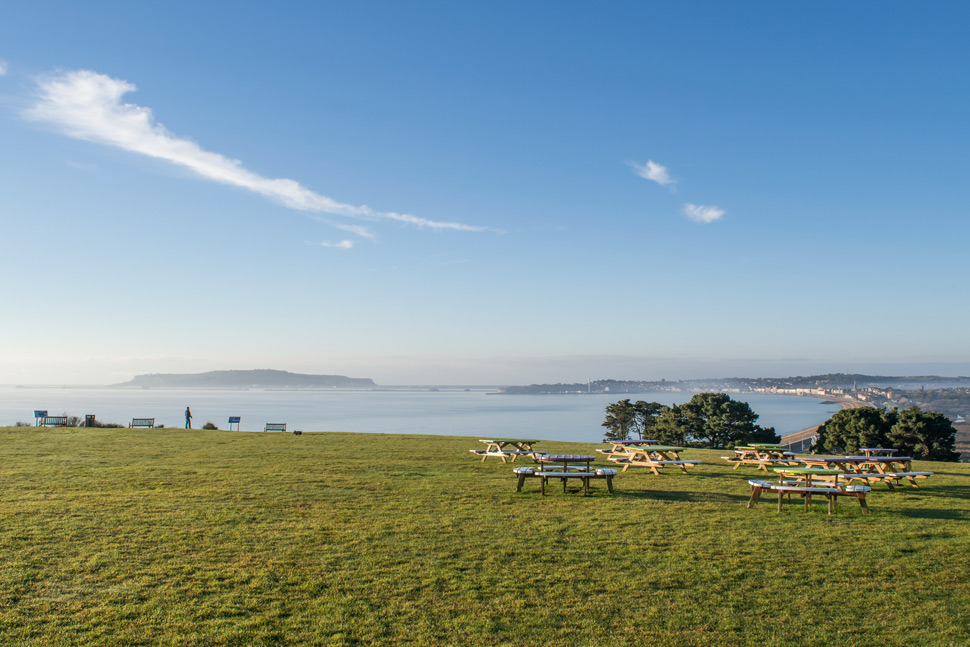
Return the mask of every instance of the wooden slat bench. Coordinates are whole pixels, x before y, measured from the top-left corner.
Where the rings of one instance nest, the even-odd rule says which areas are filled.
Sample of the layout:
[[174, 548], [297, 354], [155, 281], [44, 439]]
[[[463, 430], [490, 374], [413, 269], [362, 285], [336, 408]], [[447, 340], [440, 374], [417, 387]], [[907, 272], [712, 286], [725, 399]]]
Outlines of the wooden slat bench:
[[266, 423], [264, 427], [264, 432], [273, 431], [286, 432], [286, 423]]
[[532, 467], [520, 467], [512, 469], [517, 478], [516, 492], [520, 492], [526, 478], [540, 478], [541, 492], [545, 496], [545, 484], [551, 478], [559, 478], [563, 484], [563, 489], [565, 493], [568, 479], [580, 478], [583, 483], [583, 494], [588, 495], [590, 479], [605, 479], [609, 492], [613, 495], [613, 478], [619, 471], [615, 469], [597, 469], [593, 471], [546, 471]]
[[48, 427], [61, 426], [68, 426], [68, 416], [44, 416], [40, 418], [40, 426]]
[[752, 495], [747, 505], [749, 509], [756, 504], [762, 492], [769, 491], [778, 493], [778, 511], [781, 512], [783, 500], [786, 495], [790, 498], [792, 494], [800, 495], [804, 500], [805, 510], [808, 510], [812, 494], [824, 495], [828, 502], [828, 514], [832, 515], [835, 510], [837, 496], [852, 496], [858, 500], [864, 513], [869, 513], [866, 501], [866, 493], [872, 489], [866, 485], [848, 485], [843, 488], [826, 486], [811, 486], [776, 483], [760, 480], [749, 480], [748, 482], [752, 489]]
[[882, 476], [896, 480], [898, 485], [898, 481], [905, 478], [909, 481], [912, 486], [917, 488], [919, 487], [916, 481], [917, 478], [921, 479], [925, 479], [934, 474], [934, 472], [924, 471], [909, 471], [907, 472], [887, 472]]
[[154, 428], [154, 418], [133, 418], [129, 424], [129, 428]]

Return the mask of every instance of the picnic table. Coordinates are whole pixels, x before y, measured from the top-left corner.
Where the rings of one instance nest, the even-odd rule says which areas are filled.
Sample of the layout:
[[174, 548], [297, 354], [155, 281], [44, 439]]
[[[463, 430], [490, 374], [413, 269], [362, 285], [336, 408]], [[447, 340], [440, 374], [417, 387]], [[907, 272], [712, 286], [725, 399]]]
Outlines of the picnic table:
[[890, 456], [898, 452], [898, 450], [893, 448], [859, 448], [859, 451], [863, 452], [863, 456]]
[[898, 485], [901, 479], [905, 478], [914, 487], [919, 487], [916, 482], [916, 478], [925, 479], [931, 476], [934, 472], [912, 471], [912, 457], [904, 456], [806, 456], [797, 459], [807, 466], [819, 466], [844, 469], [847, 473], [847, 480], [860, 480], [868, 483], [872, 480], [880, 480], [885, 482], [890, 489], [894, 489], [894, 485]]
[[631, 444], [623, 447], [623, 452], [612, 455], [608, 459], [615, 462], [624, 464], [624, 472], [630, 467], [647, 467], [656, 475], [660, 474], [659, 470], [663, 467], [669, 465], [677, 465], [685, 474], [688, 466], [693, 466], [702, 462], [698, 460], [681, 460], [678, 454], [686, 448], [672, 446]]
[[642, 445], [646, 446], [659, 444], [658, 440], [640, 439], [638, 440], [614, 440], [606, 441], [612, 446], [609, 448], [602, 448], [595, 450], [610, 459], [615, 456], [622, 456], [626, 454], [626, 447], [637, 445]]
[[508, 462], [507, 459], [510, 458], [513, 463], [517, 457], [523, 455], [529, 456], [535, 460], [536, 456], [544, 454], [547, 452], [539, 452], [533, 449], [533, 445], [538, 444], [539, 440], [518, 440], [510, 439], [502, 440], [480, 439], [481, 443], [485, 444], [485, 449], [475, 449], [469, 450], [471, 453], [482, 456], [483, 463], [489, 456], [501, 458], [503, 463]]
[[779, 483], [785, 484], [784, 476], [787, 476], [793, 479], [797, 485], [803, 485], [811, 487], [813, 483], [818, 484], [820, 478], [823, 483], [838, 486], [838, 477], [846, 473], [844, 470], [831, 468], [811, 467], [797, 467], [787, 466], [773, 468], [773, 471], [780, 474], [780, 479]]
[[613, 494], [612, 479], [618, 472], [614, 469], [594, 469], [590, 466], [596, 457], [588, 455], [558, 454], [543, 454], [534, 457], [541, 466], [539, 470], [532, 468], [519, 468], [515, 470], [519, 478], [517, 491], [521, 491], [521, 486], [525, 478], [531, 475], [540, 478], [542, 495], [544, 495], [546, 482], [553, 477], [562, 480], [564, 494], [569, 479], [581, 479], [583, 486], [583, 495], [588, 495], [590, 479], [606, 479], [609, 492]]
[[779, 444], [755, 443], [747, 445], [736, 447], [734, 456], [721, 456], [723, 460], [734, 464], [735, 470], [742, 465], [755, 465], [760, 470], [767, 471], [769, 466], [776, 465], [797, 465], [794, 452], [784, 451], [784, 446]]
[[749, 484], [752, 488], [752, 495], [747, 505], [749, 509], [756, 504], [762, 492], [778, 492], [778, 511], [782, 511], [782, 504], [786, 495], [790, 501], [792, 493], [800, 495], [804, 501], [804, 510], [808, 510], [813, 494], [824, 496], [828, 502], [828, 515], [835, 513], [837, 498], [841, 496], [852, 496], [858, 500], [865, 514], [869, 512], [864, 495], [872, 489], [867, 485], [838, 484], [838, 476], [845, 474], [842, 469], [789, 467], [772, 468], [781, 475], [778, 483], [761, 480], [749, 480]]

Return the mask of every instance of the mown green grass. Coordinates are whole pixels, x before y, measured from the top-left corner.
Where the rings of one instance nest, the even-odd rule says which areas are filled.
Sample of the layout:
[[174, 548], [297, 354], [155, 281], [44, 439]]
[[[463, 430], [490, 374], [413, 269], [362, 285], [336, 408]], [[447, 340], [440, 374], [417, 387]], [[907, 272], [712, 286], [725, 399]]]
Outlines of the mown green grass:
[[[219, 431], [0, 428], [0, 644], [5, 645], [837, 645], [970, 645], [970, 465], [916, 463], [937, 473], [919, 489], [875, 487], [867, 516], [848, 498], [830, 518], [822, 501], [806, 513], [795, 503], [778, 513], [771, 498], [748, 510], [750, 468], [732, 469], [713, 452], [694, 450], [686, 455], [708, 461], [685, 475], [675, 471], [659, 476], [633, 470], [616, 478], [616, 496], [608, 496], [601, 481], [588, 498], [553, 487], [544, 498], [533, 481], [516, 495], [510, 465], [469, 455], [477, 439], [424, 436], [238, 433]], [[590, 452], [596, 445], [542, 442], [543, 450]]]

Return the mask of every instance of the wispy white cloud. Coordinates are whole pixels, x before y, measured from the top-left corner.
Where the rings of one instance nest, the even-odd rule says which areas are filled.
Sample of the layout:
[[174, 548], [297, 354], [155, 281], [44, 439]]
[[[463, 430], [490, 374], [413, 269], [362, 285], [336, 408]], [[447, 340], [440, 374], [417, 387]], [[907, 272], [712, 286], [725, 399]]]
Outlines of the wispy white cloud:
[[0, 59], [0, 76], [4, 76], [7, 72], [8, 68], [8, 64], [4, 61]]
[[657, 183], [661, 185], [666, 185], [673, 184], [677, 181], [671, 177], [666, 167], [649, 159], [645, 165], [640, 165], [636, 163], [631, 163], [631, 165], [639, 176]]
[[209, 180], [247, 189], [295, 210], [371, 220], [391, 220], [434, 230], [485, 231], [489, 228], [453, 222], [435, 221], [407, 214], [376, 211], [366, 206], [343, 203], [310, 190], [291, 179], [263, 177], [244, 168], [241, 162], [203, 149], [192, 140], [175, 136], [154, 119], [151, 109], [122, 101], [123, 96], [137, 89], [130, 83], [88, 70], [78, 70], [60, 73], [38, 81], [39, 99], [33, 106], [24, 111], [23, 116], [28, 119], [48, 124], [68, 136], [109, 146], [167, 161], [188, 169]]
[[326, 241], [321, 241], [313, 243], [307, 243], [313, 245], [328, 248], [347, 249], [351, 249], [354, 245], [353, 241], [349, 240], [343, 240], [338, 242]]
[[723, 209], [713, 206], [697, 205], [689, 203], [685, 204], [683, 213], [692, 220], [703, 223], [711, 223], [721, 218], [726, 213]]
[[368, 228], [358, 225], [335, 223], [329, 223], [338, 229], [351, 233], [363, 238], [374, 240], [376, 237]]

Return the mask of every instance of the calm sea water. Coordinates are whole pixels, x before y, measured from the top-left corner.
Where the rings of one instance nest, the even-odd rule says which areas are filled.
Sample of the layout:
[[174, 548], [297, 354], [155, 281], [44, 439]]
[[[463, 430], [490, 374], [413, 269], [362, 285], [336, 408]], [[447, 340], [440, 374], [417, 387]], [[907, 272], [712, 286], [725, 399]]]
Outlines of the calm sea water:
[[[599, 443], [603, 435], [604, 408], [609, 404], [625, 397], [668, 404], [686, 402], [693, 394], [663, 392], [628, 395], [498, 395], [485, 390], [402, 390], [368, 391], [121, 389], [114, 388], [0, 387], [0, 426], [22, 421], [33, 424], [33, 410], [46, 408], [50, 415], [96, 415], [99, 421], [126, 424], [134, 417], [153, 417], [167, 427], [184, 427], [184, 410], [187, 405], [192, 407], [194, 428], [210, 422], [226, 430], [228, 416], [241, 416], [241, 430], [261, 431], [266, 422], [286, 422], [288, 430], [445, 435], [523, 438]], [[822, 403], [818, 399], [756, 394], [732, 394], [733, 399], [746, 401], [760, 417], [759, 424], [773, 427], [782, 435], [824, 422], [838, 410], [838, 405]]]

